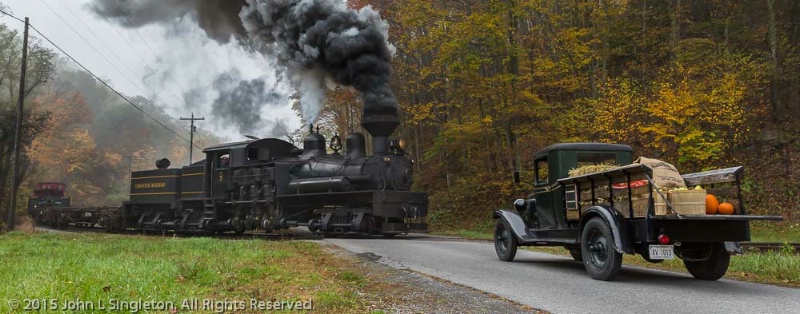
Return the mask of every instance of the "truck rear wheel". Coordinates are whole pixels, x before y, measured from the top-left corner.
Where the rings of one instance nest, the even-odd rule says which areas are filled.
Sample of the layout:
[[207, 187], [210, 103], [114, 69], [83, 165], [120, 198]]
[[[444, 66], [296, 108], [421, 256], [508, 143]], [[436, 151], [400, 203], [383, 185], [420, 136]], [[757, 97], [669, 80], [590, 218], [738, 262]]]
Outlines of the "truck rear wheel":
[[585, 267], [588, 273], [593, 279], [607, 281], [613, 280], [620, 270], [622, 261], [622, 254], [617, 251], [614, 246], [613, 234], [606, 222], [602, 219], [597, 217], [589, 220], [584, 227], [581, 238], [581, 253]]
[[684, 264], [686, 268], [693, 277], [700, 280], [704, 280], [715, 281], [723, 277], [729, 267], [730, 259], [730, 254], [725, 249], [723, 243], [712, 243], [709, 248], [710, 252], [708, 259], [696, 261], [688, 260], [684, 259]]
[[501, 218], [497, 220], [494, 235], [494, 243], [497, 256], [500, 260], [509, 262], [513, 260], [516, 254], [518, 246], [518, 240], [504, 219]]

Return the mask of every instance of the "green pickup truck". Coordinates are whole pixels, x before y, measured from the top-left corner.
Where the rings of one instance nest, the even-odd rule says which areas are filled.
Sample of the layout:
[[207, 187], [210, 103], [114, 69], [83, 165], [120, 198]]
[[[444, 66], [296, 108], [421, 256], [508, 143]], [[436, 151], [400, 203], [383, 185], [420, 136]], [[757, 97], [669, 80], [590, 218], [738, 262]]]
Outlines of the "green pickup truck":
[[[623, 254], [640, 254], [647, 262], [658, 263], [665, 259], [680, 258], [689, 272], [697, 279], [717, 280], [727, 272], [731, 254], [741, 253], [740, 241], [750, 241], [749, 222], [755, 220], [781, 220], [781, 216], [755, 216], [747, 214], [740, 190], [740, 181], [743, 171], [742, 166], [681, 175], [688, 191], [666, 191], [655, 185], [653, 178], [653, 169], [645, 165], [633, 163], [633, 150], [629, 145], [596, 143], [560, 143], [551, 145], [535, 153], [533, 167], [533, 191], [527, 198], [514, 201], [514, 210], [498, 210], [492, 215], [496, 221], [494, 235], [495, 250], [499, 260], [513, 262], [518, 246], [564, 246], [575, 260], [582, 261], [590, 277], [599, 280], [613, 280], [620, 270]], [[723, 197], [736, 208], [731, 215], [705, 214], [705, 192]], [[612, 164], [618, 166], [601, 172], [572, 176], [568, 172], [583, 165]], [[689, 201], [676, 197], [689, 195]], [[519, 175], [515, 173], [515, 181], [519, 182]], [[698, 196], [701, 208], [698, 213]]]

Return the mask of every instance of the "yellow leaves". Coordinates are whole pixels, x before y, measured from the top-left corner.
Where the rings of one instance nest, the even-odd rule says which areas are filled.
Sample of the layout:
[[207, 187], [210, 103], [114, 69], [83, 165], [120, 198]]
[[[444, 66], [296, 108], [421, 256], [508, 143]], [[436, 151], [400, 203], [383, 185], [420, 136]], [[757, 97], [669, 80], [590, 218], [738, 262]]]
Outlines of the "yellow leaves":
[[420, 123], [424, 121], [430, 121], [434, 120], [433, 108], [435, 107], [434, 103], [430, 102], [428, 103], [410, 106], [407, 107], [407, 112], [409, 113], [409, 117], [408, 121], [415, 124]]
[[674, 68], [664, 71], [657, 82], [635, 89], [629, 80], [612, 81], [601, 89], [602, 97], [590, 102], [596, 122], [593, 127], [613, 141], [642, 143], [647, 150], [663, 152], [666, 159], [676, 159], [681, 163], [706, 165], [710, 162], [717, 159], [739, 139], [749, 123], [760, 113], [747, 111], [748, 83], [755, 71], [747, 58], [731, 58], [697, 68], [678, 65]]

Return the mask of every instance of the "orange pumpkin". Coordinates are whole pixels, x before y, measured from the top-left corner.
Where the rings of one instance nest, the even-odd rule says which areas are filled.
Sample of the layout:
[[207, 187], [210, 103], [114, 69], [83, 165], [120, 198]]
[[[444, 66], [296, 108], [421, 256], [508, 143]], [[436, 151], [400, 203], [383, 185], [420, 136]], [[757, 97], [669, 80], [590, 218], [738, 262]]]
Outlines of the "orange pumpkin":
[[724, 215], [732, 215], [734, 212], [734, 208], [732, 204], [730, 203], [725, 202], [720, 204], [719, 203], [718, 212], [719, 214]]
[[719, 202], [715, 196], [711, 194], [707, 194], [706, 197], [706, 214], [709, 215], [717, 214], [718, 212]]

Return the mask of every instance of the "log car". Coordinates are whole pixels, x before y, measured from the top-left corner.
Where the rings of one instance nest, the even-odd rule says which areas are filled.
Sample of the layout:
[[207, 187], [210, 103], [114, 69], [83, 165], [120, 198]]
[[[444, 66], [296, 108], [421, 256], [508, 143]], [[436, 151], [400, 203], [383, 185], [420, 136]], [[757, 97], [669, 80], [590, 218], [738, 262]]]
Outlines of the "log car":
[[[654, 189], [653, 170], [644, 165], [632, 164], [632, 149], [628, 145], [592, 143], [561, 143], [546, 147], [534, 155], [534, 190], [527, 198], [514, 201], [514, 210], [497, 210], [493, 216], [495, 220], [494, 243], [497, 256], [501, 261], [513, 261], [518, 246], [564, 246], [576, 261], [582, 261], [589, 275], [596, 280], [613, 280], [620, 270], [623, 254], [639, 254], [647, 261], [656, 263], [676, 257], [680, 258], [691, 275], [700, 280], [717, 280], [727, 272], [731, 254], [742, 253], [738, 241], [750, 241], [749, 222], [755, 220], [781, 220], [780, 216], [755, 216], [747, 214], [739, 188], [743, 167], [737, 167], [683, 175], [684, 180], [689, 187], [701, 185], [710, 192], [717, 193], [735, 205], [735, 213], [731, 215], [706, 215], [703, 202], [701, 212], [697, 211], [697, 204], [672, 204], [667, 192]], [[568, 177], [568, 171], [582, 165], [612, 163], [621, 167], [598, 173]], [[515, 173], [515, 181], [519, 181], [519, 175]]]

